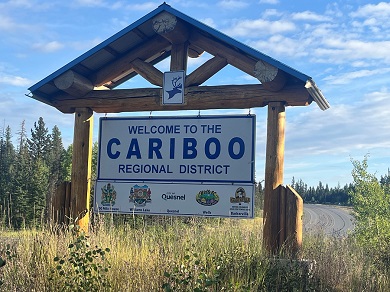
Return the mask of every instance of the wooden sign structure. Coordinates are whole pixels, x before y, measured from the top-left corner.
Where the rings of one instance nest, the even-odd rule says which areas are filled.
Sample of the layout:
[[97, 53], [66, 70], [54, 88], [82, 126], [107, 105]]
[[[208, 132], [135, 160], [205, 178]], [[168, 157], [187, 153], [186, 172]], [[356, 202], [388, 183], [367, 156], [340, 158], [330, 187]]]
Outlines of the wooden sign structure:
[[[70, 205], [70, 215], [74, 218], [79, 217], [80, 213], [87, 211], [78, 223], [87, 229], [88, 223], [89, 199], [91, 176], [91, 156], [93, 112], [106, 113], [177, 110], [238, 109], [268, 106], [268, 116], [265, 183], [264, 232], [264, 246], [271, 252], [278, 252], [289, 238], [297, 248], [301, 244], [302, 201], [294, 191], [283, 186], [284, 136], [285, 110], [286, 106], [306, 106], [315, 101], [323, 111], [330, 106], [319, 89], [310, 77], [203, 24], [172, 8], [165, 3], [145, 16], [29, 88], [34, 98], [56, 108], [62, 112], [75, 114]], [[205, 52], [209, 53], [212, 57], [190, 73], [185, 76], [183, 104], [161, 104], [163, 73], [153, 65], [170, 56], [170, 71], [187, 71], [187, 57], [196, 58]], [[259, 80], [259, 84], [210, 86], [200, 86], [228, 64]], [[120, 89], [114, 88], [138, 74], [155, 86], [150, 88]]]

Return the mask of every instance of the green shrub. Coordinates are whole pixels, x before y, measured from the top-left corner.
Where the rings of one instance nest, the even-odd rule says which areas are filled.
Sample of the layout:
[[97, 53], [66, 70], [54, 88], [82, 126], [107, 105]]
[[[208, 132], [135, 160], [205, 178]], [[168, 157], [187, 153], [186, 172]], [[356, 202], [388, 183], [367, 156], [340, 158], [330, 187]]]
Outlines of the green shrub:
[[390, 193], [386, 192], [385, 188], [374, 175], [369, 173], [367, 169], [368, 168], [367, 155], [362, 162], [354, 160], [351, 161], [354, 167], [352, 173], [354, 184], [354, 188], [351, 194], [356, 223], [354, 233], [359, 243], [366, 248], [373, 256], [378, 258], [385, 264], [387, 268], [390, 268]]
[[211, 272], [207, 272], [205, 267], [199, 258], [198, 254], [187, 247], [186, 252], [187, 252], [180, 263], [178, 263], [174, 266], [172, 271], [164, 271], [164, 277], [166, 277], [166, 281], [163, 283], [162, 287], [166, 292], [171, 291], [192, 291], [197, 292], [210, 291], [214, 291], [213, 289], [220, 281], [220, 276], [219, 269], [220, 271], [220, 266], [215, 267]]
[[108, 271], [110, 266], [106, 258], [106, 253], [110, 252], [109, 248], [103, 249], [97, 246], [92, 247], [88, 240], [88, 236], [82, 231], [80, 231], [79, 226], [72, 226], [73, 242], [68, 245], [68, 253], [64, 255], [55, 257], [56, 268], [52, 270], [51, 282], [57, 280], [53, 275], [58, 274], [58, 280], [63, 282], [65, 291], [100, 291], [109, 290], [110, 285], [105, 275]]

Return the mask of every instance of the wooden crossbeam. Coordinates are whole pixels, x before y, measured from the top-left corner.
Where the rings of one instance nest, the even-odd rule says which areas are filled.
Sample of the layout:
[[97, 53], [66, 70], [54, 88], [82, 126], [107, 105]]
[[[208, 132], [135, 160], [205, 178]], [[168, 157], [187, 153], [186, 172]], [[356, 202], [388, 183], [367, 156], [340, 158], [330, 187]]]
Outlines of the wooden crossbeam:
[[289, 86], [278, 92], [271, 92], [267, 90], [260, 84], [253, 85], [238, 85], [191, 87], [185, 89], [185, 99], [186, 103], [182, 105], [162, 105], [161, 100], [162, 88], [127, 89], [107, 90], [100, 91], [95, 90], [80, 98], [76, 98], [69, 95], [58, 95], [52, 102], [56, 108], [65, 113], [73, 113], [77, 107], [87, 107], [98, 113], [107, 113], [145, 111], [191, 110], [218, 109], [235, 109], [258, 107], [262, 107], [273, 101], [281, 102], [288, 106], [305, 106], [311, 103], [312, 99], [305, 88], [301, 86]]
[[152, 84], [162, 87], [163, 85], [163, 73], [152, 65], [137, 58], [133, 62], [132, 60], [131, 65], [136, 72], [151, 83]]
[[91, 79], [93, 82], [94, 86], [100, 86], [111, 81], [119, 76], [124, 72], [128, 72], [131, 67], [130, 63], [137, 59], [146, 60], [152, 58], [151, 56], [156, 56], [161, 54], [165, 50], [169, 50], [171, 46], [170, 42], [164, 38], [159, 35], [155, 37], [150, 39], [138, 47], [132, 50], [123, 56], [110, 63], [97, 72]]
[[215, 57], [209, 60], [203, 64], [186, 77], [185, 85], [186, 87], [199, 85], [203, 83], [227, 65], [227, 60], [224, 58], [219, 56], [215, 56]]

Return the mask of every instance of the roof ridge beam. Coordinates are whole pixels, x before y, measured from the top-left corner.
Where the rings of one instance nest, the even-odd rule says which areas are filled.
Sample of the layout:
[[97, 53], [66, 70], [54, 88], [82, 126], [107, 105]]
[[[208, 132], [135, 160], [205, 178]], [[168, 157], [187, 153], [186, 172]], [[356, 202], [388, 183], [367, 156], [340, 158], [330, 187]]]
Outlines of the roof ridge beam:
[[153, 24], [153, 28], [155, 32], [162, 36], [173, 44], [181, 44], [187, 42], [190, 34], [188, 26], [182, 21], [176, 18], [176, 16], [164, 11], [153, 18], [152, 22]]

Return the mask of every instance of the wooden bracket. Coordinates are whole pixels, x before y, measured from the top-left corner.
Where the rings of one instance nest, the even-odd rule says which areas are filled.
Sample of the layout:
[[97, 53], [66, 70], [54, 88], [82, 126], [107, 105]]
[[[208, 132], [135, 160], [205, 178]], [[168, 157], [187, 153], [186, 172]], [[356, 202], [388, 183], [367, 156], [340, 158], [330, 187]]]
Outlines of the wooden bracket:
[[130, 63], [137, 59], [143, 60], [152, 59], [156, 56], [160, 56], [162, 51], [170, 49], [171, 44], [167, 40], [162, 37], [158, 35], [142, 44], [142, 46], [137, 47], [111, 63], [110, 63], [96, 73], [91, 80], [93, 80], [95, 86], [100, 86], [113, 80], [132, 69]]
[[219, 56], [215, 56], [215, 57], [209, 60], [203, 64], [186, 77], [186, 81], [185, 85], [186, 87], [191, 86], [196, 86], [201, 84], [211, 77], [227, 65], [227, 60], [224, 58]]
[[163, 73], [152, 65], [137, 58], [133, 62], [132, 60], [131, 65], [136, 72], [151, 83], [152, 84], [162, 87], [163, 85]]

